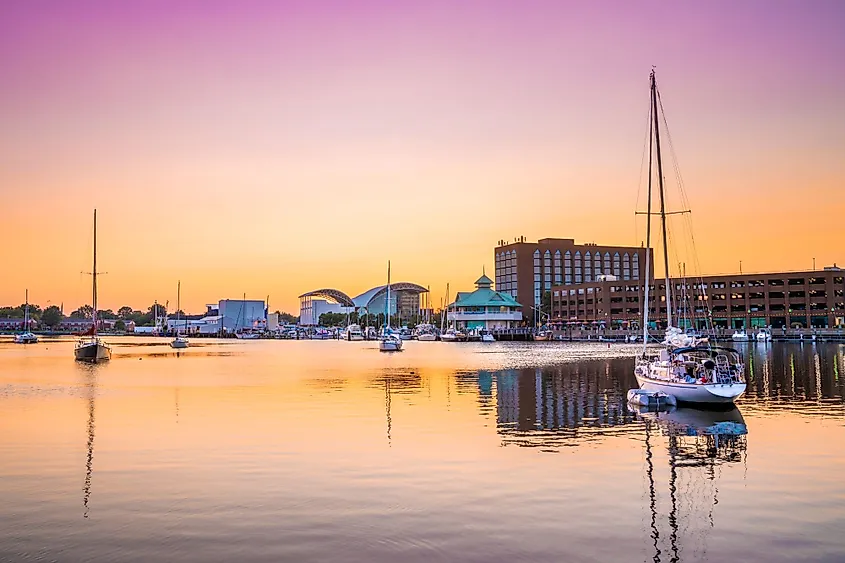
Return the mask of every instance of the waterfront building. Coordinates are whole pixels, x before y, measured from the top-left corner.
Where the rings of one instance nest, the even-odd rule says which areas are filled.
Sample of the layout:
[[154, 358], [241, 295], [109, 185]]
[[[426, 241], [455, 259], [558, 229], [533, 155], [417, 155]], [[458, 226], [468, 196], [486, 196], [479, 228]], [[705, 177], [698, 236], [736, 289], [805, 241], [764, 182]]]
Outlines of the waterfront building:
[[494, 252], [496, 289], [511, 296], [527, 308], [523, 311], [527, 318], [535, 318], [542, 302], [544, 293], [551, 291], [553, 286], [567, 286], [595, 282], [600, 276], [611, 275], [625, 282], [640, 280], [645, 271], [646, 248], [640, 247], [597, 245], [593, 243], [576, 244], [574, 239], [547, 238], [534, 242], [527, 242], [523, 236], [513, 242], [500, 241]]
[[33, 319], [29, 318], [28, 326], [25, 326], [25, 318], [0, 318], [0, 331], [31, 331], [37, 329], [37, 322]]
[[447, 316], [448, 323], [458, 329], [502, 329], [515, 327], [521, 322], [522, 318], [521, 306], [510, 294], [492, 290], [493, 281], [484, 274], [475, 282], [476, 290], [472, 292], [457, 292], [456, 301], [448, 305]]
[[[387, 294], [387, 285], [375, 287], [353, 298], [338, 289], [319, 289], [300, 295], [300, 325], [318, 325], [320, 315], [327, 312], [336, 313], [356, 312], [360, 315], [368, 313], [376, 315], [385, 312]], [[408, 282], [399, 282], [390, 284], [391, 291], [389, 307], [391, 316], [396, 315], [400, 320], [420, 316], [420, 295], [429, 291], [420, 285]]]
[[252, 330], [263, 331], [266, 327], [266, 308], [264, 300], [224, 299], [215, 304], [208, 304], [206, 316], [202, 319], [205, 326], [201, 328], [200, 332], [207, 333], [219, 332], [221, 324], [226, 332], [231, 333], [246, 330]]
[[[817, 328], [831, 328], [845, 326], [845, 270], [835, 266], [815, 271], [720, 275], [672, 280], [672, 294], [673, 314], [679, 319], [673, 323], [681, 327], [706, 328], [709, 317], [714, 327], [735, 329], [764, 327]], [[553, 324], [596, 324], [608, 326], [639, 326], [644, 288], [642, 283], [612, 279], [568, 286], [556, 285], [552, 287], [551, 315]], [[664, 279], [650, 285], [650, 317], [652, 326], [663, 328], [666, 314], [666, 289]]]

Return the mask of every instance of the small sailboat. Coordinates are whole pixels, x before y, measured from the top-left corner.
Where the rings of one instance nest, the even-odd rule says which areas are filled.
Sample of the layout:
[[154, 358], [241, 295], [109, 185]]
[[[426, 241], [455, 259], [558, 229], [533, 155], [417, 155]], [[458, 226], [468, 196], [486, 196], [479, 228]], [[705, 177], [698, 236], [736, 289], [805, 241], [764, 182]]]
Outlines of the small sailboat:
[[92, 283], [93, 289], [93, 311], [92, 318], [93, 322], [91, 328], [86, 336], [77, 341], [74, 351], [75, 360], [97, 363], [96, 362], [111, 360], [111, 349], [109, 345], [104, 342], [98, 337], [97, 316], [97, 230], [96, 208], [94, 214], [93, 259]]
[[480, 341], [483, 342], [491, 343], [496, 341], [494, 336], [492, 332], [488, 329], [484, 328], [479, 331]]
[[[634, 373], [640, 388], [652, 393], [661, 393], [674, 396], [678, 402], [697, 403], [732, 403], [745, 392], [744, 364], [740, 353], [734, 349], [711, 346], [707, 340], [700, 341], [672, 326], [672, 285], [669, 270], [667, 232], [662, 159], [660, 149], [660, 134], [658, 112], [658, 95], [654, 70], [650, 74], [651, 101], [651, 117], [653, 121], [650, 125], [648, 193], [645, 284], [642, 314], [643, 318], [643, 351], [637, 359]], [[650, 279], [652, 179], [654, 175], [652, 164], [652, 151], [656, 152], [657, 175], [658, 179], [665, 273], [667, 328], [665, 339], [656, 355], [648, 350], [649, 283]]]
[[28, 294], [28, 290], [27, 288], [26, 293], [25, 315], [24, 317], [23, 332], [15, 335], [14, 342], [18, 344], [30, 344], [37, 343], [38, 339], [36, 335], [31, 332], [29, 316]]
[[188, 322], [186, 315], [184, 328], [185, 330], [185, 334], [184, 336], [179, 333], [179, 326], [178, 328], [179, 317], [182, 313], [181, 308], [181, 280], [177, 284], [177, 320], [176, 335], [174, 339], [170, 342], [170, 346], [175, 349], [183, 349], [189, 347], [189, 342], [187, 338], [187, 326]]
[[403, 343], [398, 334], [394, 333], [390, 327], [390, 293], [391, 289], [390, 282], [390, 262], [388, 262], [387, 288], [385, 304], [385, 326], [379, 339], [379, 350], [382, 352], [392, 352], [401, 351]]

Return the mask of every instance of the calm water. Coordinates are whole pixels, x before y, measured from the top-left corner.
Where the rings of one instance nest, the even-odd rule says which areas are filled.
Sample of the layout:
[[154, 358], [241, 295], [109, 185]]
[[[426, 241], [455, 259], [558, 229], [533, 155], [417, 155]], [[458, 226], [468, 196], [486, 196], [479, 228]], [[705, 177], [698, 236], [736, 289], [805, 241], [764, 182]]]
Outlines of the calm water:
[[178, 356], [160, 339], [115, 339], [112, 363], [90, 367], [72, 362], [72, 342], [47, 341], [26, 347], [0, 342], [0, 561], [403, 561], [845, 561], [845, 345], [747, 345], [750, 389], [734, 411], [720, 412], [681, 409], [658, 418], [633, 412], [625, 403], [625, 391], [633, 386], [631, 348], [557, 344], [456, 344], [408, 342], [402, 354], [380, 354], [372, 343], [287, 341], [225, 342], [203, 341]]

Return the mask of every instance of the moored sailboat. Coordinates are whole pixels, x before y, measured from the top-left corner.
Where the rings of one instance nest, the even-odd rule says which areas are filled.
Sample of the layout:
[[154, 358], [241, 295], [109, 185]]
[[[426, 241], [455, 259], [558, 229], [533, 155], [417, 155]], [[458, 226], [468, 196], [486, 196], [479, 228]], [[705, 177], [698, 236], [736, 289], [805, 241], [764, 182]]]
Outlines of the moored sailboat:
[[27, 288], [26, 293], [25, 312], [24, 317], [23, 332], [15, 335], [14, 342], [18, 344], [30, 344], [37, 343], [38, 339], [36, 335], [31, 332], [29, 315], [28, 292]]
[[[659, 392], [674, 396], [679, 402], [696, 403], [731, 403], [745, 392], [744, 365], [740, 353], [734, 349], [711, 346], [706, 340], [699, 340], [672, 326], [672, 287], [669, 269], [667, 229], [658, 112], [658, 95], [654, 70], [650, 74], [651, 101], [651, 113], [649, 149], [649, 165], [646, 251], [645, 284], [642, 314], [643, 320], [643, 353], [636, 359], [635, 376], [641, 389], [653, 392]], [[657, 355], [649, 353], [648, 344], [649, 289], [651, 252], [651, 216], [653, 165], [653, 152], [656, 159], [659, 194], [665, 276], [667, 324], [666, 336]]]
[[175, 349], [183, 349], [189, 347], [189, 342], [187, 338], [187, 315], [185, 318], [185, 335], [180, 334], [178, 324], [180, 315], [182, 314], [181, 307], [181, 280], [177, 284], [177, 320], [176, 335], [174, 339], [170, 342], [170, 346]]
[[97, 227], [96, 208], [94, 214], [93, 259], [92, 283], [93, 289], [93, 301], [92, 326], [88, 334], [77, 342], [74, 351], [75, 360], [97, 363], [96, 362], [111, 360], [111, 349], [109, 345], [104, 342], [98, 337], [97, 304]]
[[392, 352], [401, 351], [403, 343], [397, 334], [393, 332], [390, 326], [390, 294], [391, 290], [390, 281], [390, 261], [388, 264], [387, 287], [385, 306], [385, 326], [379, 340], [379, 350], [383, 352]]

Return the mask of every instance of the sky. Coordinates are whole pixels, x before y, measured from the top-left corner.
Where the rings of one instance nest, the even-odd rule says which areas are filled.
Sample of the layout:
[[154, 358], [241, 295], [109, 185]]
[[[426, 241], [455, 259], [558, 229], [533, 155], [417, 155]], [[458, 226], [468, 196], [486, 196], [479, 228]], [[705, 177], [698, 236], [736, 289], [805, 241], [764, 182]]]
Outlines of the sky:
[[[643, 155], [647, 124], [649, 71], [655, 66], [673, 151], [688, 198], [700, 271], [711, 274], [743, 271], [798, 270], [845, 262], [845, 32], [845, 3], [837, 1], [591, 2], [543, 1], [242, 1], [4, 2], [0, 9], [0, 196], [4, 233], [0, 304], [21, 304], [25, 288], [39, 305], [64, 303], [66, 313], [90, 299], [92, 209], [99, 209], [100, 308], [145, 308], [155, 300], [173, 302], [181, 279], [183, 308], [197, 313], [220, 298], [270, 298], [270, 308], [298, 312], [298, 294], [330, 286], [354, 295], [385, 282], [387, 261], [391, 259], [393, 280], [430, 285], [435, 306], [450, 282], [452, 291], [470, 289], [484, 266], [491, 273], [496, 241], [561, 237], [602, 244], [641, 244], [645, 224], [633, 214], [644, 205]], [[670, 186], [669, 205], [683, 207]]]

